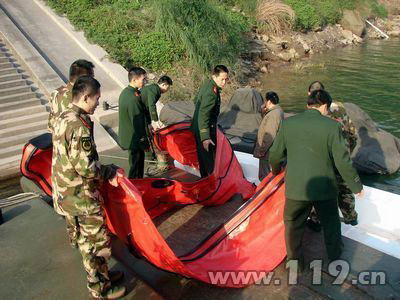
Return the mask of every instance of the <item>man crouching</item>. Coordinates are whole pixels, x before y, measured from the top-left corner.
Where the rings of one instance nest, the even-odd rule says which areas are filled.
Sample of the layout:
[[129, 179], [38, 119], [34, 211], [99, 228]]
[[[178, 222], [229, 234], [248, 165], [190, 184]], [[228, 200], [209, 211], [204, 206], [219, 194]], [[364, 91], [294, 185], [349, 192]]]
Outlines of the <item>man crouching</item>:
[[116, 177], [116, 171], [114, 167], [101, 165], [98, 161], [98, 155], [93, 134], [93, 124], [90, 118], [98, 105], [100, 96], [100, 83], [95, 79], [89, 76], [82, 76], [75, 83], [72, 89], [72, 103], [60, 116], [54, 127], [53, 138], [53, 154], [52, 177], [54, 207], [57, 212], [63, 215], [74, 217], [78, 228], [78, 246], [81, 253], [88, 280], [87, 286], [92, 297], [96, 299], [116, 299], [123, 296], [125, 292], [125, 287], [117, 286], [111, 286], [112, 282], [122, 279], [123, 272], [108, 272], [108, 261], [111, 255], [110, 238], [106, 226], [103, 202], [99, 189], [101, 180], [110, 180]]

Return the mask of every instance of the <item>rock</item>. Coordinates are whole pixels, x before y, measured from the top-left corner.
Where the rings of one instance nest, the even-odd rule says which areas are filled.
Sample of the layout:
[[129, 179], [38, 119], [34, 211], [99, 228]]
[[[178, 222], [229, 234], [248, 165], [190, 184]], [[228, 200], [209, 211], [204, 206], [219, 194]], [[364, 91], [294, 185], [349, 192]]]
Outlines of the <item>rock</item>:
[[269, 42], [270, 41], [270, 37], [267, 35], [261, 35], [261, 39], [266, 42]]
[[350, 45], [352, 42], [347, 39], [344, 39], [340, 40], [341, 44], [345, 46], [348, 45]]
[[152, 81], [153, 80], [156, 78], [156, 74], [152, 73], [148, 73], [147, 75], [147, 79]]
[[310, 52], [311, 48], [302, 37], [298, 37], [297, 39], [298, 41], [302, 46], [304, 50], [304, 53], [307, 54]]
[[353, 103], [346, 102], [344, 106], [349, 117], [356, 128], [358, 138], [357, 145], [352, 154], [354, 165], [360, 172], [370, 174], [392, 174], [396, 172], [400, 169], [400, 140], [391, 134], [379, 128], [369, 115]]
[[396, 30], [398, 31], [391, 31], [387, 32], [388, 35], [394, 37], [400, 37], [400, 30]]
[[267, 66], [262, 66], [264, 67], [261, 67], [260, 71], [263, 73], [268, 73], [268, 69]]
[[363, 41], [364, 40], [360, 37], [356, 35], [353, 35], [354, 40], [352, 41], [358, 43], [362, 43]]
[[243, 66], [242, 65], [241, 70], [242, 74], [247, 76], [253, 73], [251, 72], [253, 71], [249, 70], [251, 69]]
[[261, 58], [261, 51], [259, 50], [251, 50], [249, 53], [252, 60], [256, 60]]
[[295, 57], [296, 58], [300, 57], [296, 50], [292, 48], [293, 49], [291, 49], [287, 51], [283, 51], [278, 54], [278, 57], [282, 60], [288, 62], [292, 61]]
[[259, 57], [263, 60], [268, 60], [269, 58], [270, 51], [267, 49], [263, 49], [261, 52], [261, 57]]
[[340, 23], [344, 29], [351, 31], [351, 32], [360, 37], [364, 35], [366, 27], [365, 23], [360, 14], [358, 11], [346, 10], [344, 10], [343, 15], [343, 17]]
[[343, 30], [342, 34], [345, 39], [347, 40], [351, 43], [352, 43], [354, 39], [353, 37], [353, 33], [349, 30]]
[[299, 58], [300, 56], [294, 48], [293, 48], [289, 50], [289, 52], [292, 56], [292, 58]]

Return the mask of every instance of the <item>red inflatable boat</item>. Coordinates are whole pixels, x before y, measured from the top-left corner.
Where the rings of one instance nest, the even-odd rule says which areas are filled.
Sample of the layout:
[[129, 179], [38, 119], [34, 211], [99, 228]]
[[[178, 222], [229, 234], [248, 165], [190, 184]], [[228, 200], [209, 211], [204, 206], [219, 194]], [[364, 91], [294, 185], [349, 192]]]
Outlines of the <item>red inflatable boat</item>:
[[[131, 180], [123, 176], [119, 178], [119, 187], [114, 187], [106, 183], [100, 188], [104, 198], [108, 228], [132, 249], [153, 264], [164, 270], [177, 273], [209, 283], [230, 287], [241, 287], [254, 283], [255, 277], [239, 282], [230, 277], [216, 283], [211, 275], [219, 272], [244, 273], [258, 271], [269, 272], [278, 266], [286, 256], [284, 240], [283, 210], [284, 204], [284, 184], [283, 173], [275, 177], [270, 175], [256, 187], [245, 179], [240, 165], [228, 141], [222, 132], [218, 131], [216, 157], [214, 171], [209, 177], [190, 182], [184, 182], [170, 179], [150, 178]], [[196, 204], [207, 206], [220, 206], [237, 194], [241, 194], [245, 202], [229, 219], [218, 227], [205, 239], [190, 252], [177, 257], [155, 226], [152, 220], [178, 206]], [[52, 148], [50, 134], [45, 134], [30, 141], [24, 148], [21, 164], [22, 174], [39, 185], [47, 195], [51, 196], [51, 162]], [[184, 122], [161, 129], [155, 133], [154, 143], [160, 150], [167, 151], [176, 161], [198, 169], [198, 164], [194, 137], [189, 129], [190, 123]]]

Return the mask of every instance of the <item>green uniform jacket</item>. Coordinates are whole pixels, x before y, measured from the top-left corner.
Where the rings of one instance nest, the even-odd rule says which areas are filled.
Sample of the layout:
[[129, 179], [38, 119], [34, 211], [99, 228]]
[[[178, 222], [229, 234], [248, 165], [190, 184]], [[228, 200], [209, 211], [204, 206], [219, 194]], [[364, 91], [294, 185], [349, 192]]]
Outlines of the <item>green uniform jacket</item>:
[[121, 93], [119, 99], [119, 141], [122, 148], [126, 150], [146, 150], [148, 147], [148, 143], [146, 137], [146, 132], [145, 128], [146, 124], [145, 117], [146, 119], [145, 108], [140, 97], [140, 93], [138, 89], [128, 85]]
[[158, 84], [150, 84], [145, 86], [145, 87], [141, 89], [141, 97], [149, 115], [149, 123], [152, 121], [159, 121], [156, 106], [157, 101], [160, 99], [161, 95], [161, 90]]
[[339, 123], [327, 117], [321, 115], [316, 109], [311, 109], [305, 112], [289, 118], [283, 121], [273, 145], [270, 149], [270, 160], [273, 174], [278, 174], [281, 168], [280, 163], [283, 158], [287, 155], [287, 165], [285, 178], [286, 186], [286, 198], [293, 200], [318, 201], [336, 199], [338, 192], [337, 184], [335, 176], [335, 166], [349, 187], [355, 194], [362, 190], [362, 185], [359, 177], [353, 166]]
[[220, 89], [213, 80], [209, 80], [202, 85], [198, 94], [195, 99], [195, 110], [191, 126], [191, 129], [194, 133], [197, 139], [201, 139], [199, 140], [202, 141], [209, 139], [216, 136], [216, 128], [217, 124], [218, 116], [220, 112], [220, 105], [221, 101], [220, 94]]

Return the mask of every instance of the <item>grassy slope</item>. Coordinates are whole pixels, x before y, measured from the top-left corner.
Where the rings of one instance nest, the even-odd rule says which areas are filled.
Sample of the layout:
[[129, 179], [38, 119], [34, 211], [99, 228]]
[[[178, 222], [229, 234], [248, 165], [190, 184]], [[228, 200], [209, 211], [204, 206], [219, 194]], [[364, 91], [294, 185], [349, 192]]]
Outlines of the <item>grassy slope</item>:
[[[245, 33], [250, 31], [256, 25], [260, 25], [255, 20], [257, 5], [261, 0], [177, 0], [47, 0], [48, 4], [59, 13], [66, 15], [76, 28], [84, 31], [88, 39], [102, 46], [110, 54], [111, 58], [127, 68], [133, 65], [140, 65], [152, 71], [161, 72], [169, 71], [173, 75], [187, 76], [193, 80], [200, 79], [214, 64], [223, 63], [233, 67], [246, 46]], [[281, 0], [293, 8], [296, 14], [295, 29], [300, 30], [309, 30], [338, 22], [341, 17], [343, 9], [352, 9], [358, 7], [367, 7], [373, 14], [381, 16], [385, 15], [385, 10], [377, 4], [377, 0]]]

